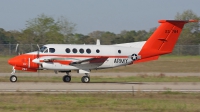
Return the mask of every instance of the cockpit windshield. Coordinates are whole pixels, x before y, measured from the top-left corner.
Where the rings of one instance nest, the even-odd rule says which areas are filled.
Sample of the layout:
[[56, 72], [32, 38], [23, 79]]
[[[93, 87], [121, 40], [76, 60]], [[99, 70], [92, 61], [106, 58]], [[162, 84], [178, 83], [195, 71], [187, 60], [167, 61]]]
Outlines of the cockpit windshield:
[[43, 52], [47, 50], [47, 47], [46, 46], [42, 46], [40, 49], [40, 52]]

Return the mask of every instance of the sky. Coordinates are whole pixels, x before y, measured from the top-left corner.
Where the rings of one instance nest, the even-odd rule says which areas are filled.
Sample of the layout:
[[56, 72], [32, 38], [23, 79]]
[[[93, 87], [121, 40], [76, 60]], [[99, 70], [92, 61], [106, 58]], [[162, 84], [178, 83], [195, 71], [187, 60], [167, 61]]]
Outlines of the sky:
[[20, 31], [26, 28], [26, 23], [27, 21], [38, 17], [38, 15], [44, 14], [48, 16], [53, 17], [55, 20], [62, 16], [64, 16], [70, 22], [76, 24], [75, 30], [76, 29], [75, 33], [80, 33], [86, 35], [94, 31], [108, 31], [117, 34], [124, 30], [130, 31], [131, 30], [145, 30], [149, 31], [150, 29], [159, 25], [157, 20], [164, 19], [174, 19], [177, 12], [181, 13], [186, 10], [192, 10], [196, 15], [200, 16], [200, 0], [0, 0], [0, 27], [7, 31], [16, 30]]

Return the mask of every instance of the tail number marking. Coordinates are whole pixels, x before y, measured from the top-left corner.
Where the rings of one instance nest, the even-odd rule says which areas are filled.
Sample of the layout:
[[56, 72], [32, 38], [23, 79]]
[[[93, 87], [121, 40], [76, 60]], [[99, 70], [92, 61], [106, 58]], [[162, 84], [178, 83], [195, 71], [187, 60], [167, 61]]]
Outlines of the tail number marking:
[[116, 58], [114, 61], [114, 63], [127, 63], [128, 59], [122, 59]]
[[178, 30], [165, 30], [165, 33], [170, 33], [170, 32], [174, 33], [178, 33]]

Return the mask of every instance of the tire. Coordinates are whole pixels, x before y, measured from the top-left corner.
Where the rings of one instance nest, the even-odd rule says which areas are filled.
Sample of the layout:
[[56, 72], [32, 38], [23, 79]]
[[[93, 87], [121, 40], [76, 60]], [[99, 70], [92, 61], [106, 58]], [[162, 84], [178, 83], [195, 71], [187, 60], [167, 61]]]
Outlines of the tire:
[[66, 75], [64, 76], [63, 77], [63, 82], [70, 82], [71, 80], [71, 76]]
[[11, 75], [10, 78], [10, 82], [17, 82], [17, 76], [13, 75]]
[[81, 79], [82, 82], [85, 83], [89, 83], [90, 81], [90, 77], [86, 76], [83, 76]]

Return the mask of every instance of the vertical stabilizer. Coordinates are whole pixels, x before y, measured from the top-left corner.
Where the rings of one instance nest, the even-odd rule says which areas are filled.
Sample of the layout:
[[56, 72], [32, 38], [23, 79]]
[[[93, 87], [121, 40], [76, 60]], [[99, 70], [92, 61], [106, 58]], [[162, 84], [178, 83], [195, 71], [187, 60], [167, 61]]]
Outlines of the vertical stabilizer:
[[175, 45], [181, 32], [184, 25], [185, 24], [189, 22], [197, 22], [194, 20], [186, 20], [188, 21], [182, 20], [159, 20], [159, 24], [160, 22], [161, 24], [156, 30], [150, 37], [146, 42], [139, 53], [142, 59], [145, 58], [154, 57], [152, 56], [157, 56], [170, 53], [172, 52]]

